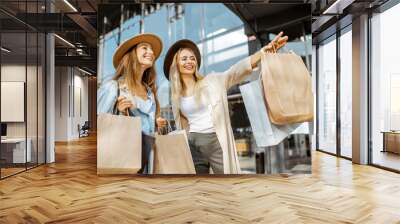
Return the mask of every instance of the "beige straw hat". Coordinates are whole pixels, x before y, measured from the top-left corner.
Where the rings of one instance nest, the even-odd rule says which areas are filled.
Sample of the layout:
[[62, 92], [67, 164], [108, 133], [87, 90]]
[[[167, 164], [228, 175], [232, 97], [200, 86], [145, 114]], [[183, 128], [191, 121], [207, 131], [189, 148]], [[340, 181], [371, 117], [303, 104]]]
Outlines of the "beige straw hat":
[[125, 41], [121, 44], [118, 47], [115, 52], [113, 56], [113, 62], [114, 68], [117, 68], [124, 55], [129, 51], [136, 45], [140, 43], [147, 43], [151, 45], [154, 53], [155, 59], [156, 59], [160, 56], [162, 49], [163, 45], [161, 39], [156, 35], [148, 33], [143, 33], [145, 34], [140, 34], [133, 37]]

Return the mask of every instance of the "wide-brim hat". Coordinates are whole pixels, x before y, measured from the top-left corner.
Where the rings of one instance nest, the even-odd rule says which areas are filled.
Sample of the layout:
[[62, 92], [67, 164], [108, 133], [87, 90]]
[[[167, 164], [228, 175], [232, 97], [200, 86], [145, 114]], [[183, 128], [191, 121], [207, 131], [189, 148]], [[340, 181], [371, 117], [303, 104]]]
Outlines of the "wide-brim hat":
[[186, 39], [182, 39], [174, 43], [169, 49], [166, 54], [163, 67], [163, 70], [166, 77], [169, 81], [169, 73], [170, 67], [173, 61], [173, 59], [176, 53], [177, 52], [182, 48], [188, 48], [192, 50], [195, 55], [197, 62], [198, 63], [197, 68], [199, 68], [201, 64], [201, 57], [199, 49], [195, 43], [190, 40]]
[[118, 47], [115, 52], [113, 56], [113, 62], [114, 68], [117, 68], [124, 55], [129, 51], [135, 46], [140, 43], [147, 43], [151, 45], [152, 47], [153, 53], [154, 51], [155, 60], [160, 56], [162, 49], [163, 45], [161, 39], [156, 35], [148, 33], [143, 33], [145, 34], [140, 34], [133, 37], [125, 41], [121, 44]]

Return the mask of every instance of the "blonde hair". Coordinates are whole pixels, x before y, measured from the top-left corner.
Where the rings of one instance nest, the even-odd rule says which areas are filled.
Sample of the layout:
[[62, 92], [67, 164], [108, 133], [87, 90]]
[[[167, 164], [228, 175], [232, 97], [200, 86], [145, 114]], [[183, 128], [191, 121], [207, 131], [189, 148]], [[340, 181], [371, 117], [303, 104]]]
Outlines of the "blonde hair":
[[153, 62], [153, 66], [145, 70], [141, 80], [138, 80], [141, 74], [139, 74], [140, 68], [140, 64], [137, 57], [136, 50], [136, 45], [124, 55], [119, 63], [114, 76], [112, 79], [118, 81], [123, 76], [129, 90], [130, 90], [132, 95], [135, 95], [135, 89], [137, 89], [137, 84], [139, 81], [143, 81], [146, 85], [150, 87], [152, 92], [153, 92], [156, 104], [156, 118], [160, 112], [159, 103], [157, 97], [156, 77], [156, 73]]
[[[193, 52], [191, 49], [187, 48], [180, 48], [175, 54], [169, 71], [171, 84], [171, 95], [172, 103], [178, 103], [183, 93], [186, 89], [186, 87], [182, 79], [182, 75], [179, 71], [179, 64], [178, 64], [180, 52], [184, 49], [188, 49]], [[195, 58], [196, 63], [195, 64], [195, 72], [193, 75], [196, 83], [194, 91], [196, 102], [200, 101], [199, 87], [198, 82], [204, 78], [198, 71], [198, 65], [197, 58]]]

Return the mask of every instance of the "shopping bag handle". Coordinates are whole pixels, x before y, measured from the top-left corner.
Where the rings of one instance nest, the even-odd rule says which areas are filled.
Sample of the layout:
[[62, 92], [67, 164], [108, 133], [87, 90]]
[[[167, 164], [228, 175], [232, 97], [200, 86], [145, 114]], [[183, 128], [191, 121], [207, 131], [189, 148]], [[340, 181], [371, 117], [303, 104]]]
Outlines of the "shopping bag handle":
[[[286, 48], [286, 44], [285, 46], [281, 47], [279, 50], [285, 53], [289, 53], [296, 54], [292, 51], [294, 50], [289, 50]], [[278, 53], [278, 48], [277, 50], [275, 44], [272, 44], [273, 52], [271, 53], [275, 54]], [[263, 51], [261, 51], [264, 53], [267, 53]]]
[[167, 132], [162, 133], [161, 130], [165, 128], [165, 127], [161, 128], [160, 127], [157, 131], [159, 135], [165, 135], [171, 132], [172, 132], [172, 128], [170, 124], [169, 120], [165, 120], [167, 121]]
[[119, 83], [117, 80], [117, 92], [116, 101], [113, 108], [113, 114], [119, 115], [119, 112], [117, 108], [118, 99], [120, 95], [120, 92]]
[[[285, 53], [294, 54], [296, 53], [292, 50], [288, 50], [285, 45], [284, 47], [283, 45], [283, 48], [282, 46], [280, 50], [282, 51], [283, 49]], [[277, 52], [277, 48], [276, 50], [275, 44], [272, 44], [273, 52], [272, 54], [276, 54]], [[261, 49], [261, 51], [260, 49], [262, 55], [265, 55], [268, 53], [266, 52], [265, 51]], [[261, 78], [262, 74], [261, 76], [261, 71], [260, 72], [258, 79], [261, 80], [262, 76]], [[261, 69], [262, 64], [260, 61], [260, 71]], [[262, 56], [261, 57], [261, 62], [262, 60]]]
[[[120, 95], [120, 88], [118, 80], [117, 83], [117, 95], [116, 99], [117, 99], [114, 105], [112, 113], [118, 115], [120, 115], [119, 110], [118, 112], [117, 105], [118, 99]], [[126, 116], [129, 116], [129, 108], [126, 108]]]
[[277, 53], [277, 50], [275, 46], [275, 43], [274, 42], [272, 43], [273, 53]]

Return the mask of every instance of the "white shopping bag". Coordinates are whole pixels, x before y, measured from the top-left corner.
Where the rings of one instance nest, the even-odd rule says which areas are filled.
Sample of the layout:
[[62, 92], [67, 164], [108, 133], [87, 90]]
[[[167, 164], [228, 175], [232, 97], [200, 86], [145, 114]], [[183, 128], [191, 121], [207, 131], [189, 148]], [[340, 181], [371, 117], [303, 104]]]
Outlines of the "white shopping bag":
[[281, 142], [303, 123], [296, 123], [288, 125], [275, 125], [271, 123], [268, 114], [262, 87], [261, 81], [260, 79], [250, 82], [239, 87], [242, 95], [245, 106], [249, 119], [252, 129], [252, 131], [258, 147], [264, 147], [277, 145]]

